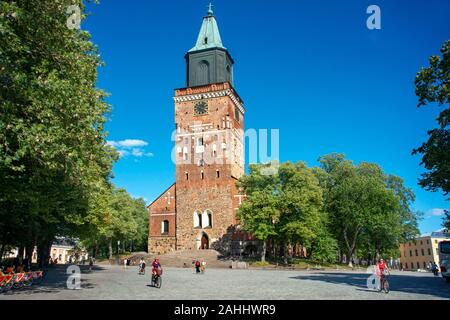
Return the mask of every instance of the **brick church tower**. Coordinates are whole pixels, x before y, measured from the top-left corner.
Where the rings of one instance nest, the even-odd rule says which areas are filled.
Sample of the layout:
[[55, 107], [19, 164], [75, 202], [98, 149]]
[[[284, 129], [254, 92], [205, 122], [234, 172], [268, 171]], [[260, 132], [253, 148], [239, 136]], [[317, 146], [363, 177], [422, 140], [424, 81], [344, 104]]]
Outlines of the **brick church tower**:
[[243, 103], [233, 86], [233, 59], [222, 43], [216, 19], [210, 6], [208, 12], [203, 21], [196, 44], [186, 55], [186, 88], [176, 89], [174, 98], [175, 106], [175, 121], [176, 131], [174, 157], [176, 164], [176, 182], [148, 207], [150, 216], [149, 239], [149, 252], [159, 254], [177, 250], [207, 249], [214, 248], [226, 251], [230, 250], [236, 222], [236, 213], [242, 199], [236, 187], [236, 182], [244, 173], [244, 112]]

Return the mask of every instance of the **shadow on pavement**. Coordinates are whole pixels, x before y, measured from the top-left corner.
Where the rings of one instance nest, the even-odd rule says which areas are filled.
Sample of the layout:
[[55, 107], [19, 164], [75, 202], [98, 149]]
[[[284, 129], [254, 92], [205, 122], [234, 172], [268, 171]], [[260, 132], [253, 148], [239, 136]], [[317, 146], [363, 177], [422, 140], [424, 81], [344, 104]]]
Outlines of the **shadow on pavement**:
[[[388, 279], [391, 292], [401, 292], [413, 294], [418, 294], [429, 295], [441, 298], [450, 299], [450, 286], [442, 278], [425, 276], [398, 274], [391, 274]], [[373, 292], [377, 292], [377, 291], [367, 288], [367, 280], [371, 274], [363, 273], [350, 273], [328, 272], [321, 272], [312, 274], [295, 276], [289, 278], [299, 280], [308, 280], [317, 281], [335, 284], [344, 284], [356, 287], [358, 287], [357, 291]]]
[[[67, 268], [71, 265], [56, 265], [49, 268], [47, 274], [40, 285], [34, 285], [30, 287], [25, 287], [18, 289], [12, 289], [7, 292], [0, 294], [0, 296], [11, 296], [30, 295], [38, 293], [57, 293], [63, 290], [71, 290], [67, 288], [67, 281], [70, 274], [67, 274]], [[83, 275], [86, 275], [91, 273], [100, 272], [106, 270], [106, 269], [100, 266], [94, 266], [90, 272], [89, 266], [83, 266], [77, 266], [80, 267], [81, 275], [81, 289], [91, 289], [95, 287], [95, 285], [91, 283], [86, 279], [83, 279]]]

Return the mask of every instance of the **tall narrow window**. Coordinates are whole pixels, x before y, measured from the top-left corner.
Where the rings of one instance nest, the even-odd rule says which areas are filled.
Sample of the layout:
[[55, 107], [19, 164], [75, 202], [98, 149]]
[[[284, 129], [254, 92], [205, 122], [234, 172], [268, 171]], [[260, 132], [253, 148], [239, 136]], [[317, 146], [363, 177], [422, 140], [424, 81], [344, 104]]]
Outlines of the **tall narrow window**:
[[160, 233], [164, 234], [168, 234], [169, 232], [169, 222], [168, 220], [164, 220], [162, 223], [162, 232]]
[[189, 180], [189, 175], [186, 171], [185, 174], [186, 180]]
[[202, 169], [201, 174], [201, 179], [204, 180], [204, 173]]
[[200, 213], [196, 211], [194, 213], [194, 228], [201, 228], [202, 224], [202, 217]]
[[216, 170], [216, 178], [220, 178], [220, 171], [218, 170]]
[[207, 210], [202, 214], [202, 227], [204, 228], [208, 228], [212, 227], [212, 215], [211, 211]]

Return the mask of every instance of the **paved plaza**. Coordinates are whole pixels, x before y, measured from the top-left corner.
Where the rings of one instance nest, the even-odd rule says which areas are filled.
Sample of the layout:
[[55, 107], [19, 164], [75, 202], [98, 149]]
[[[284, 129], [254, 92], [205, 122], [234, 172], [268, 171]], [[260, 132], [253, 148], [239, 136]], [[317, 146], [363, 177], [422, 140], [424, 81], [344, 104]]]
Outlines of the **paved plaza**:
[[369, 275], [361, 272], [341, 271], [303, 271], [207, 269], [206, 273], [198, 275], [194, 273], [193, 269], [169, 268], [164, 269], [162, 288], [158, 289], [149, 286], [150, 278], [148, 274], [143, 276], [137, 275], [137, 267], [130, 267], [125, 270], [121, 266], [98, 266], [93, 272], [88, 272], [86, 267], [82, 267], [81, 284], [81, 290], [70, 290], [66, 288], [67, 276], [65, 266], [58, 266], [50, 270], [42, 286], [29, 289], [13, 290], [5, 294], [0, 294], [0, 300], [11, 299], [66, 299], [70, 300], [85, 299], [163, 299], [186, 300], [245, 299], [271, 300], [282, 299], [365, 299], [370, 300], [375, 299], [386, 300], [399, 299], [403, 300], [420, 299], [450, 299], [450, 285], [441, 278], [428, 273], [394, 272], [389, 279], [392, 291], [388, 294], [375, 292], [366, 287], [366, 282]]

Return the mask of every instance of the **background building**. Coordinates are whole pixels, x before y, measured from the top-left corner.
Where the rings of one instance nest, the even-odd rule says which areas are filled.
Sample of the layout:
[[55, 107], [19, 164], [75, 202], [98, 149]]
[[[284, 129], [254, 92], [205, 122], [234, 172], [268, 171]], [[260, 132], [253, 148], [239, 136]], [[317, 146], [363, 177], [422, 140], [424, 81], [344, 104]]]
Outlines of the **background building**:
[[416, 271], [420, 269], [423, 270], [428, 270], [430, 262], [434, 262], [439, 266], [439, 258], [438, 245], [441, 241], [450, 239], [450, 233], [446, 228], [429, 234], [425, 234], [400, 246], [400, 255], [401, 267], [405, 270]]
[[[88, 257], [88, 252], [83, 248], [79, 247], [76, 240], [64, 237], [57, 237], [53, 243], [50, 252], [50, 257], [54, 263], [61, 264], [69, 263], [70, 262], [75, 263], [83, 261], [87, 261]], [[19, 248], [15, 248], [5, 254], [3, 258], [14, 258], [18, 256]], [[32, 263], [37, 263], [37, 248], [35, 247], [33, 251], [32, 258]], [[18, 257], [24, 260], [25, 256], [25, 251], [23, 257]]]

